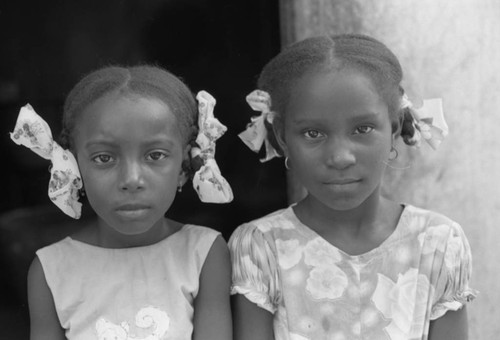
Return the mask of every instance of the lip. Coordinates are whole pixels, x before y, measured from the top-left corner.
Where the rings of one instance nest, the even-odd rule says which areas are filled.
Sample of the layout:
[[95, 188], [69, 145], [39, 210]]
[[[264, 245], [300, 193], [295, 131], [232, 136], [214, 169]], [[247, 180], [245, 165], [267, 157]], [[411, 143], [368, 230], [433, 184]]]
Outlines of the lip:
[[135, 219], [143, 217], [148, 214], [148, 213], [151, 208], [150, 206], [142, 204], [138, 204], [132, 203], [130, 204], [125, 204], [118, 207], [115, 210], [117, 214], [125, 218], [131, 219]]
[[346, 178], [344, 179], [336, 179], [325, 182], [325, 184], [333, 185], [337, 185], [341, 186], [342, 185], [346, 185], [360, 182], [361, 181], [360, 179], [350, 178]]
[[150, 208], [148, 205], [136, 203], [128, 203], [130, 204], [125, 204], [120, 206], [115, 209], [118, 211], [128, 211], [141, 210], [148, 209]]

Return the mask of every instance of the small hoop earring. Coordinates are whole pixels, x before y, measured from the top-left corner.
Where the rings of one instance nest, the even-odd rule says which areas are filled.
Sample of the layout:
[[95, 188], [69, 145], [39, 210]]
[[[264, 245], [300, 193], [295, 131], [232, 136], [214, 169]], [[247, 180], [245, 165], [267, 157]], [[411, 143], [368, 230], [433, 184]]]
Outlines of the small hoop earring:
[[393, 160], [397, 159], [398, 155], [398, 153], [397, 149], [393, 146], [391, 146], [391, 149], [389, 155], [389, 161], [393, 161]]
[[284, 160], [285, 168], [288, 170], [290, 170], [290, 166], [288, 164], [288, 157], [285, 157], [285, 162]]
[[182, 192], [182, 186], [183, 185], [179, 184], [177, 190], [179, 193]]

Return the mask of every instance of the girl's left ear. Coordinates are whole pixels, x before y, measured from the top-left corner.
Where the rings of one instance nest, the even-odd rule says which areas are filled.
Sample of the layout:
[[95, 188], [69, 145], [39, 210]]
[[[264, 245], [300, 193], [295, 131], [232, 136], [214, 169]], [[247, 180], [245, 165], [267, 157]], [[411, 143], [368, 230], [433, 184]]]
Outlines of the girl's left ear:
[[395, 140], [400, 136], [402, 127], [402, 123], [400, 119], [399, 119], [392, 121], [392, 136], [393, 140]]
[[279, 146], [285, 157], [289, 156], [288, 155], [288, 151], [287, 146], [284, 139], [284, 129], [283, 122], [279, 119], [275, 118], [272, 125], [274, 135]]
[[188, 181], [189, 177], [189, 171], [191, 160], [190, 152], [191, 150], [191, 145], [188, 144], [184, 149], [183, 154], [183, 159], [180, 171], [179, 178], [179, 185], [182, 186]]

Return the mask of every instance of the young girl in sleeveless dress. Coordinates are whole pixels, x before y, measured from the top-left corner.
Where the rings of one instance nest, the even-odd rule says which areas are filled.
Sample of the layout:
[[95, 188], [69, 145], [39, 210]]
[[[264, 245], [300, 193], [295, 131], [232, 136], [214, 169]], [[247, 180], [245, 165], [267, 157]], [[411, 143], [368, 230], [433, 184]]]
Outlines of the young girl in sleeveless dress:
[[[425, 140], [435, 148], [447, 132], [438, 100], [426, 101], [421, 109], [415, 109], [406, 97], [401, 86], [402, 70], [397, 58], [385, 45], [367, 36], [350, 34], [310, 38], [288, 47], [265, 66], [258, 81], [258, 90], [246, 97], [252, 108], [262, 112], [240, 136], [256, 152], [265, 141], [266, 160], [280, 154], [284, 156], [286, 169], [293, 169], [295, 178], [307, 191], [306, 197], [289, 207], [241, 226], [231, 235], [230, 246], [233, 267], [234, 325], [236, 339], [319, 340], [369, 339], [374, 340], [445, 339], [467, 339], [467, 324], [465, 303], [473, 298], [475, 293], [468, 285], [471, 271], [471, 255], [466, 237], [457, 223], [438, 213], [391, 201], [381, 195], [381, 181], [385, 169], [397, 156], [396, 139], [401, 136], [406, 144], [415, 145]], [[274, 130], [267, 135], [266, 127]]]
[[[82, 186], [97, 217], [95, 223], [73, 235], [38, 251], [29, 271], [28, 293], [31, 322], [31, 339], [94, 339], [147, 340], [174, 339], [231, 339], [231, 319], [229, 301], [230, 271], [229, 252], [220, 234], [209, 228], [177, 222], [164, 217], [176, 195], [191, 175], [202, 201], [223, 203], [232, 200], [231, 189], [220, 173], [214, 160], [215, 140], [224, 133], [225, 127], [213, 117], [214, 98], [202, 91], [197, 95], [198, 105], [188, 87], [172, 74], [158, 67], [138, 66], [129, 68], [117, 67], [103, 68], [88, 75], [75, 86], [65, 102], [63, 124], [62, 145], [66, 150], [53, 141], [48, 125], [28, 106], [22, 108], [12, 139], [53, 162], [49, 193], [52, 200], [70, 216], [79, 218], [81, 204], [77, 201], [78, 191]], [[194, 163], [198, 164], [198, 169], [191, 169]]]

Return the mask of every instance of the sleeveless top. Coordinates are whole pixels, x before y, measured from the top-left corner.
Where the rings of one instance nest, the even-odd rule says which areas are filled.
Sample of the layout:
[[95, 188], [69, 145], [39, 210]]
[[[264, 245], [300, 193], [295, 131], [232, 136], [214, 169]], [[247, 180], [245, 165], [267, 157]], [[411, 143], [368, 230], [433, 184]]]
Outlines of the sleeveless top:
[[191, 339], [193, 328], [194, 301], [199, 290], [199, 278], [204, 262], [211, 247], [219, 233], [211, 229], [193, 225], [184, 225], [180, 230], [156, 244], [140, 247], [120, 249], [108, 249], [87, 244], [68, 237], [56, 243], [37, 251], [37, 255], [40, 259], [47, 283], [52, 294], [60, 324], [65, 330], [67, 339], [98, 340], [112, 339], [123, 340], [142, 339], [146, 340], [175, 339]]
[[332, 245], [298, 219], [292, 207], [282, 210], [241, 226], [234, 232], [229, 242], [233, 266], [232, 294], [242, 294], [250, 301], [273, 314], [274, 335], [276, 340], [318, 340], [323, 339], [348, 340], [392, 340], [427, 339], [430, 321], [439, 318], [449, 310], [456, 310], [475, 297], [475, 291], [468, 286], [471, 270], [471, 255], [468, 242], [460, 226], [443, 215], [406, 205], [395, 230], [380, 246], [360, 255], [350, 255]]

